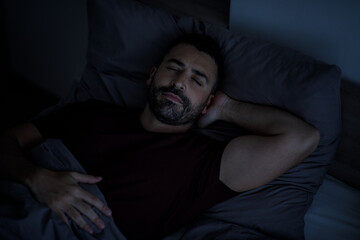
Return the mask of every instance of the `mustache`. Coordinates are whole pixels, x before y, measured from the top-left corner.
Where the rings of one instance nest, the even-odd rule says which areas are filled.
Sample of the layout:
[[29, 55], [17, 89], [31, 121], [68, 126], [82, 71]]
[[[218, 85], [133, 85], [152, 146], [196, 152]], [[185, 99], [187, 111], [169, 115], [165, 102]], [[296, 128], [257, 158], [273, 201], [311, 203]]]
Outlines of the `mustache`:
[[176, 88], [173, 86], [162, 86], [164, 87], [160, 87], [158, 90], [163, 93], [165, 92], [169, 92], [174, 94], [178, 96], [182, 101], [184, 103], [189, 103], [189, 99], [183, 94], [181, 90]]

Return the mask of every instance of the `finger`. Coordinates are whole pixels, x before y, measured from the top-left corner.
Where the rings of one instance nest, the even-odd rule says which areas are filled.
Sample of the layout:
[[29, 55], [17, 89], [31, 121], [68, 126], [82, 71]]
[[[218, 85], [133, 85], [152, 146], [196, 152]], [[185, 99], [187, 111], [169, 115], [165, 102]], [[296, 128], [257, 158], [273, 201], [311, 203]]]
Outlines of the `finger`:
[[80, 228], [86, 231], [91, 234], [93, 234], [93, 230], [86, 222], [81, 215], [75, 208], [71, 207], [65, 212]]
[[102, 177], [89, 175], [88, 174], [84, 174], [76, 172], [71, 172], [72, 177], [78, 182], [81, 183], [85, 183], [94, 184], [100, 182], [102, 179]]
[[55, 211], [56, 214], [64, 221], [66, 221], [64, 222], [68, 225], [70, 225], [68, 220], [66, 216], [63, 212], [57, 211]]
[[79, 202], [75, 207], [79, 210], [79, 212], [83, 214], [89, 218], [99, 229], [104, 229], [105, 225], [105, 224], [103, 221], [95, 212], [89, 205], [83, 202]]
[[112, 213], [110, 209], [98, 198], [92, 194], [82, 189], [81, 190], [81, 196], [82, 200], [83, 200], [88, 203], [94, 206], [100, 210], [101, 212], [107, 216], [110, 216]]

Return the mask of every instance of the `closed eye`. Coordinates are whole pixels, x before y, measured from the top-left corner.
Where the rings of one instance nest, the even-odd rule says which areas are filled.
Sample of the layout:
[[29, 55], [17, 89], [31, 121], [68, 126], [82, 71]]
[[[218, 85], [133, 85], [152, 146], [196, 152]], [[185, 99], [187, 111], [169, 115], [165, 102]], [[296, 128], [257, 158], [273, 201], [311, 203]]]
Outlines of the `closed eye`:
[[192, 79], [197, 85], [202, 86], [202, 85], [201, 81], [197, 80], [196, 78], [192, 78]]
[[175, 68], [169, 67], [167, 67], [168, 70], [178, 72], [179, 70]]

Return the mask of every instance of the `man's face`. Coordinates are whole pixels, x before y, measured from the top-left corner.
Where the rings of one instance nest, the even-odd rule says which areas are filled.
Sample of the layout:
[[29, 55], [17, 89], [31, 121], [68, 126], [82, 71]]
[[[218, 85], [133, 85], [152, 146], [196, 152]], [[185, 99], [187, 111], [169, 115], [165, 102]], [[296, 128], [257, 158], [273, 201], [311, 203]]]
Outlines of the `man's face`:
[[150, 85], [149, 96], [149, 104], [150, 108], [158, 120], [166, 124], [175, 125], [183, 125], [194, 121], [201, 113], [205, 113], [212, 97], [211, 90], [216, 81], [217, 66], [214, 60], [207, 54], [198, 50], [191, 45], [185, 44], [179, 44], [170, 50], [170, 52], [166, 55], [158, 68], [153, 68], [148, 81]]

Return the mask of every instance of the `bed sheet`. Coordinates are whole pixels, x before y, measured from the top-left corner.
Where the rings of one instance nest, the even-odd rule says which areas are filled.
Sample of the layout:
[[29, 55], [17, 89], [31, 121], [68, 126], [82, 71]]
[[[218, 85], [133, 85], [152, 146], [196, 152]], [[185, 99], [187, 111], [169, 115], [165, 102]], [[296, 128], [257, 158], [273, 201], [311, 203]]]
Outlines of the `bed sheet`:
[[322, 184], [314, 198], [313, 202], [305, 216], [305, 240], [337, 240], [341, 239], [348, 240], [356, 240], [360, 239], [360, 191], [329, 175], [326, 175]]

